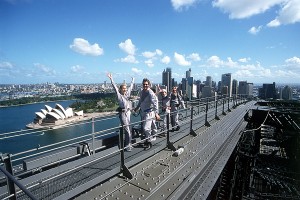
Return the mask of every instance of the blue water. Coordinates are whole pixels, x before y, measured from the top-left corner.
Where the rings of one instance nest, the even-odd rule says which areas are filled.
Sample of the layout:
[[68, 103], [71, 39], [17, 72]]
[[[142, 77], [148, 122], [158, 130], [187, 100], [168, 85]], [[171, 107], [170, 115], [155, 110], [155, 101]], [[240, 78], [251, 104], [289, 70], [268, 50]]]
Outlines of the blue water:
[[[65, 108], [75, 101], [62, 101], [60, 102], [55, 102], [39, 103], [27, 105], [17, 106], [12, 107], [0, 108], [0, 152], [5, 153], [12, 153], [12, 154], [29, 150], [30, 149], [34, 149], [40, 146], [42, 147], [51, 144], [71, 139], [76, 137], [87, 136], [88, 140], [92, 138], [92, 124], [91, 120], [78, 123], [82, 124], [70, 127], [51, 130], [47, 130], [39, 131], [27, 129], [25, 126], [33, 121], [36, 112], [40, 111], [46, 104], [52, 107], [57, 103], [61, 104]], [[115, 132], [119, 125], [119, 119], [116, 115], [103, 118], [96, 118], [94, 125], [94, 132], [98, 132], [105, 129], [116, 127], [115, 129], [108, 132]], [[1, 140], [2, 135], [9, 132], [13, 132], [12, 136], [13, 135], [21, 134], [29, 132], [36, 132], [33, 134]], [[136, 119], [132, 119], [132, 121], [136, 121]], [[104, 133], [99, 133], [98, 136]], [[110, 120], [105, 120], [108, 118]]]

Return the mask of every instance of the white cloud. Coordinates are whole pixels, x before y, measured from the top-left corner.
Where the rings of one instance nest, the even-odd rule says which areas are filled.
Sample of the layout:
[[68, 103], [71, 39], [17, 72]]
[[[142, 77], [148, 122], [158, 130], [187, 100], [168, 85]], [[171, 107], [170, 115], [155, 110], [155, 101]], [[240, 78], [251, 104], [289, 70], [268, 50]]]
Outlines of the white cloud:
[[285, 64], [284, 67], [289, 70], [296, 71], [298, 71], [296, 72], [300, 71], [300, 58], [299, 58], [295, 56], [291, 58], [285, 60]]
[[201, 59], [198, 53], [194, 53], [190, 54], [187, 58], [188, 58], [194, 61], [200, 61]]
[[279, 15], [273, 20], [266, 25], [269, 27], [276, 27], [282, 25], [288, 24], [292, 24], [298, 22], [300, 22], [300, 1], [298, 0], [289, 0], [282, 2], [281, 10], [279, 11]]
[[149, 51], [147, 51], [142, 53], [142, 55], [146, 58], [152, 58], [158, 55], [159, 56], [161, 56], [163, 54], [161, 50], [157, 49], [153, 52]]
[[73, 44], [70, 45], [70, 48], [74, 51], [83, 55], [85, 55], [98, 56], [103, 54], [103, 49], [96, 43], [92, 45], [86, 40], [82, 38], [76, 38], [73, 40]]
[[52, 70], [51, 68], [39, 63], [34, 63], [34, 66], [38, 68], [42, 73], [41, 75], [46, 75], [51, 76], [56, 74], [56, 72], [53, 68]]
[[263, 68], [259, 65], [255, 66], [257, 65], [251, 64], [247, 64], [249, 65], [242, 65], [238, 66], [239, 69], [244, 70], [259, 70]]
[[248, 58], [241, 58], [237, 61], [244, 63], [246, 63], [252, 59]]
[[135, 63], [135, 64], [139, 63], [136, 59], [134, 55], [129, 55], [124, 58], [122, 58], [121, 57], [120, 62], [131, 63]]
[[255, 35], [259, 33], [261, 31], [262, 27], [263, 26], [260, 26], [256, 27], [251, 27], [249, 31], [247, 31], [251, 34]]
[[258, 71], [258, 76], [263, 77], [272, 77], [272, 74], [270, 69], [263, 69], [265, 68], [261, 69], [262, 70]]
[[164, 53], [159, 49], [156, 49], [156, 54], [160, 56]]
[[274, 0], [262, 1], [244, 0], [240, 1], [232, 0], [214, 0], [212, 3], [213, 7], [216, 7], [220, 9], [225, 13], [229, 13], [229, 17], [232, 19], [241, 19], [251, 17], [251, 16], [263, 13], [274, 6], [280, 4], [286, 0]]
[[169, 56], [164, 56], [161, 60], [161, 62], [165, 64], [169, 64], [171, 60]]
[[151, 58], [155, 56], [156, 54], [156, 52], [145, 51], [147, 52], [143, 52], [142, 55], [146, 58]]
[[83, 68], [85, 67], [78, 65], [73, 66], [71, 68], [71, 72], [75, 73], [80, 72], [85, 69]]
[[197, 0], [171, 0], [172, 5], [173, 7], [176, 11], [180, 11], [184, 8], [188, 9], [191, 6], [197, 2]]
[[152, 60], [150, 59], [149, 59], [145, 61], [145, 64], [149, 67], [153, 67], [154, 65]]
[[219, 67], [223, 65], [223, 61], [217, 56], [210, 56], [212, 57], [208, 58], [207, 62], [209, 66], [218, 68]]
[[142, 74], [143, 72], [143, 71], [133, 67], [131, 70], [133, 72], [137, 74]]
[[0, 62], [0, 69], [12, 69], [13, 68], [13, 64], [10, 63], [10, 62], [4, 61], [6, 62]]
[[289, 65], [295, 65], [300, 66], [300, 58], [294, 56], [294, 57], [287, 59], [284, 61]]
[[[222, 67], [236, 68], [240, 70], [248, 69], [251, 70], [256, 70], [261, 69], [259, 62], [257, 65], [249, 64], [245, 65], [241, 64], [242, 63], [246, 63], [252, 59], [248, 58], [242, 58], [238, 60], [239, 62], [234, 61], [231, 57], [228, 57], [227, 60], [223, 60], [221, 59], [217, 56], [211, 56], [211, 57], [207, 59], [207, 64], [209, 67], [213, 67], [217, 68]], [[241, 63], [239, 63], [240, 61]]]
[[174, 59], [177, 64], [181, 66], [190, 66], [191, 64], [191, 62], [187, 61], [184, 56], [185, 55], [178, 54], [176, 51], [174, 54]]
[[235, 67], [239, 66], [238, 65], [238, 63], [233, 61], [231, 57], [228, 57], [227, 60], [227, 62], [224, 62], [224, 65], [232, 68]]
[[246, 78], [253, 77], [254, 77], [254, 74], [249, 70], [239, 70], [235, 72], [233, 76], [237, 78], [238, 79], [242, 80]]
[[[274, 17], [272, 21], [267, 24], [268, 27], [274, 27], [279, 26], [283, 24], [292, 24], [300, 21], [300, 0], [274, 0], [262, 1], [244, 0], [240, 1], [230, 0], [214, 0], [212, 3], [213, 7], [216, 7], [220, 9], [224, 12], [229, 14], [229, 18], [234, 19], [240, 19], [247, 18], [251, 17], [255, 15], [261, 14], [274, 7], [277, 11], [278, 15]], [[248, 31], [251, 33], [256, 33], [261, 29], [253, 27]]]
[[299, 79], [300, 75], [296, 73], [289, 70], [290, 71], [278, 70], [274, 72], [276, 76], [281, 77], [290, 78], [294, 78], [292, 77], [296, 78], [298, 77]]
[[127, 39], [125, 42], [121, 42], [119, 45], [119, 48], [125, 52], [126, 53], [130, 55], [135, 55], [136, 48], [134, 44], [132, 43], [131, 39]]

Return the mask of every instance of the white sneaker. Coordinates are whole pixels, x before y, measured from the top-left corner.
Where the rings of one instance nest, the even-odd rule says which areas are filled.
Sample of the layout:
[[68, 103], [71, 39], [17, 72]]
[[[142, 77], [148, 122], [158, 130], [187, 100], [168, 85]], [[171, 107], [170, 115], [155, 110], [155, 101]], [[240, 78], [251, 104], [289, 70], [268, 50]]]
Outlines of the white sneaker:
[[132, 145], [127, 145], [129, 146], [125, 147], [125, 151], [129, 151], [128, 152], [132, 151], [133, 148]]
[[156, 141], [156, 136], [152, 136], [154, 137], [151, 137], [150, 142]]

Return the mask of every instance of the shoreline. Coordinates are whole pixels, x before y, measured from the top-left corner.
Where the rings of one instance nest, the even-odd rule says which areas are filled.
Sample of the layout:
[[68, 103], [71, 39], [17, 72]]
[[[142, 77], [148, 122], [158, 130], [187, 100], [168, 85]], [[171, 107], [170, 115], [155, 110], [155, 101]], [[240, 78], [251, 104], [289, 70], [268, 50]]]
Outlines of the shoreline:
[[35, 102], [23, 104], [13, 105], [5, 106], [1, 106], [0, 104], [0, 108], [6, 108], [13, 107], [22, 106], [36, 104], [40, 103], [55, 102], [67, 101], [80, 100], [78, 99], [68, 99], [70, 100], [65, 100], [51, 101], [45, 101]]

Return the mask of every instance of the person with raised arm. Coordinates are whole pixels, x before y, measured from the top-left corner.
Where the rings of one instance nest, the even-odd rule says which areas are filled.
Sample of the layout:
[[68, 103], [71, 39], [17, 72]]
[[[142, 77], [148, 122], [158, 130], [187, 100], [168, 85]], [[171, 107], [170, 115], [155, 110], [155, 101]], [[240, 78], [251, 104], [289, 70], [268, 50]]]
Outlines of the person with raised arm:
[[170, 95], [167, 94], [167, 90], [165, 89], [161, 89], [159, 85], [158, 84], [158, 88], [162, 98], [161, 99], [161, 107], [163, 118], [163, 124], [162, 131], [163, 131], [162, 135], [164, 136], [167, 130], [167, 121], [168, 123], [167, 119], [169, 115], [171, 109], [170, 102]]
[[132, 89], [133, 89], [134, 80], [133, 76], [129, 89], [128, 87], [128, 90], [126, 84], [121, 84], [118, 89], [113, 79], [113, 77], [111, 73], [106, 74], [110, 80], [113, 87], [117, 95], [118, 102], [119, 106], [117, 110], [119, 114], [120, 121], [125, 131], [125, 150], [128, 151], [132, 151], [132, 143], [131, 145], [132, 136], [130, 128], [130, 120], [132, 107], [132, 103], [129, 99], [131, 94]]
[[138, 104], [134, 110], [136, 113], [140, 108], [141, 112], [141, 120], [143, 121], [142, 126], [143, 131], [146, 139], [145, 144], [145, 149], [147, 149], [151, 148], [152, 144], [151, 142], [155, 141], [156, 139], [155, 133], [157, 132], [155, 124], [155, 120], [160, 120], [160, 117], [158, 113], [158, 100], [156, 95], [150, 88], [151, 84], [149, 80], [145, 77], [142, 82], [143, 88], [140, 92], [140, 96]]

